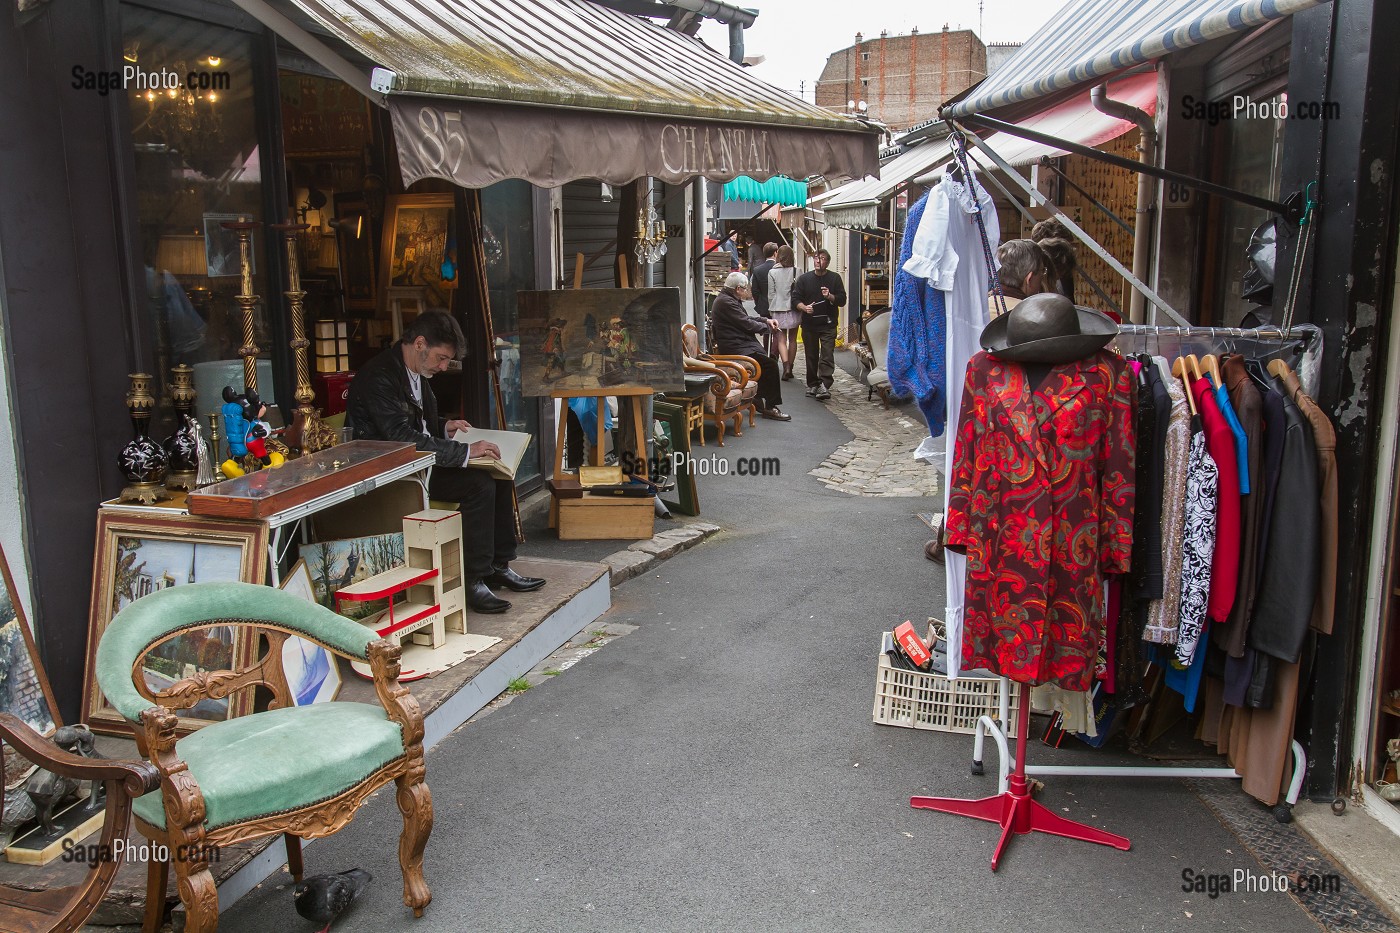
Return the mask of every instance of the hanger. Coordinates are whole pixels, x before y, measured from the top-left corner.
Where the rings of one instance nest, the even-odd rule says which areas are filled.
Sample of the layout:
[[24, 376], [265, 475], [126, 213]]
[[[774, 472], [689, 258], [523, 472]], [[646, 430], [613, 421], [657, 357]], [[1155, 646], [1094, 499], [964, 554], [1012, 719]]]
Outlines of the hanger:
[[1186, 364], [1195, 379], [1199, 379], [1203, 378], [1202, 372], [1199, 359], [1195, 354], [1189, 354], [1185, 359]]
[[1171, 371], [1174, 376], [1182, 381], [1184, 387], [1189, 409], [1193, 416], [1197, 415], [1197, 410], [1187, 371], [1187, 358], [1178, 358], [1173, 362]]
[[1267, 371], [1272, 375], [1282, 380], [1286, 380], [1288, 376], [1292, 375], [1292, 371], [1287, 363], [1281, 359], [1275, 359], [1268, 362], [1267, 367]]
[[1218, 356], [1214, 354], [1210, 354], [1203, 357], [1200, 362], [1205, 371], [1213, 378], [1215, 386], [1219, 387], [1224, 385], [1223, 379], [1221, 374], [1220, 363]]

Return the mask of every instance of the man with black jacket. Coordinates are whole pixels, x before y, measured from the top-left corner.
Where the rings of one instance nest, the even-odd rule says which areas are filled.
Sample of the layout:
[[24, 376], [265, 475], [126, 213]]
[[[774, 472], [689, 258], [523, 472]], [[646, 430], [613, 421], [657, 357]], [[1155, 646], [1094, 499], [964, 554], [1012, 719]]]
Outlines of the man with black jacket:
[[468, 586], [467, 601], [473, 612], [498, 613], [510, 609], [510, 603], [496, 596], [491, 587], [527, 592], [541, 588], [546, 580], [521, 576], [508, 566], [517, 555], [511, 480], [497, 479], [488, 471], [464, 466], [469, 458], [501, 456], [497, 446], [486, 440], [467, 445], [449, 439], [458, 431], [472, 427], [465, 419], [441, 420], [432, 390], [425, 382], [466, 354], [466, 340], [457, 322], [445, 312], [432, 311], [418, 315], [405, 327], [401, 339], [361, 367], [350, 384], [346, 416], [356, 439], [412, 442], [419, 449], [437, 456], [428, 487], [431, 497], [459, 502], [464, 532], [463, 561]]
[[755, 312], [762, 318], [770, 318], [768, 274], [775, 264], [775, 255], [779, 247], [777, 243], [769, 242], [763, 248], [763, 259], [750, 270], [750, 280]]
[[834, 351], [838, 309], [845, 305], [847, 296], [843, 281], [839, 274], [829, 271], [830, 253], [821, 248], [813, 255], [814, 270], [799, 276], [794, 284], [792, 294], [795, 308], [804, 314], [801, 327], [806, 369], [807, 395], [822, 400], [829, 399], [835, 366]]
[[756, 360], [760, 368], [756, 397], [763, 417], [773, 420], [790, 421], [791, 416], [781, 411], [781, 390], [780, 371], [777, 361], [765, 353], [755, 336], [777, 329], [777, 323], [774, 319], [752, 317], [747, 314], [742, 302], [751, 295], [749, 279], [742, 273], [733, 271], [726, 280], [725, 285], [712, 303], [711, 319], [716, 349], [721, 354], [748, 356]]

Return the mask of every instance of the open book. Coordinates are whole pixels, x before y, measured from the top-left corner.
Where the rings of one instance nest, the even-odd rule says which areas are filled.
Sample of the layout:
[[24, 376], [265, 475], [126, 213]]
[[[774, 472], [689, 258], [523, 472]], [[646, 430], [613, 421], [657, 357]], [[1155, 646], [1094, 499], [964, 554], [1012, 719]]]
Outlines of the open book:
[[452, 439], [458, 443], [470, 444], [480, 441], [488, 441], [493, 443], [500, 449], [501, 459], [478, 457], [468, 460], [464, 466], [488, 470], [500, 478], [514, 480], [516, 473], [531, 439], [531, 435], [527, 433], [491, 430], [473, 427], [466, 431], [457, 431]]

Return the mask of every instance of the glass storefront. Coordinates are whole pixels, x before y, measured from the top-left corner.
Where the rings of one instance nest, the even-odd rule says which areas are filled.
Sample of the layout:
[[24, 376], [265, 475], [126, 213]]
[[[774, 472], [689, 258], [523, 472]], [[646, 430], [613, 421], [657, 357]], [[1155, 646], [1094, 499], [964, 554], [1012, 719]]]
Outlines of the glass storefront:
[[[242, 388], [243, 313], [235, 298], [242, 286], [239, 235], [223, 226], [226, 221], [262, 221], [263, 167], [255, 118], [251, 36], [238, 31], [124, 4], [121, 13], [123, 66], [136, 70], [126, 89], [136, 181], [136, 205], [144, 283], [146, 329], [153, 344], [149, 358], [161, 403], [171, 367], [184, 362], [194, 367], [199, 412], [216, 411], [224, 385]], [[260, 349], [259, 388], [265, 400], [273, 402], [268, 315], [264, 301], [255, 310], [254, 340]], [[261, 227], [252, 230], [253, 293], [268, 296]]]
[[[520, 341], [517, 291], [536, 289], [535, 252], [535, 227], [533, 217], [533, 190], [528, 182], [509, 179], [481, 190], [483, 235], [493, 327], [496, 340], [495, 352], [499, 365], [500, 389], [506, 420], [506, 425], [492, 424], [498, 429], [526, 432], [534, 437], [517, 473], [517, 484], [523, 484], [540, 476], [540, 408], [538, 399], [523, 397], [520, 364]], [[495, 419], [494, 397], [491, 410]]]

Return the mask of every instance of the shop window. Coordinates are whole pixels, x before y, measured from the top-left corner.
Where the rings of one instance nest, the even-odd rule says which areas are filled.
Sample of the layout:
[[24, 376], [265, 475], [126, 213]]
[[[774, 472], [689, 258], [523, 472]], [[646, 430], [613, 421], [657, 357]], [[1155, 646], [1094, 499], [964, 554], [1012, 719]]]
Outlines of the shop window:
[[[224, 221], [262, 221], [263, 165], [255, 119], [251, 37], [243, 33], [142, 8], [121, 6], [123, 65], [136, 69], [125, 87], [136, 181], [135, 200], [139, 229], [141, 314], [152, 345], [146, 363], [154, 368], [153, 385], [162, 396], [172, 366], [183, 363], [194, 366], [200, 413], [216, 411], [224, 385], [242, 386], [243, 313], [235, 298], [241, 288], [239, 236], [221, 226]], [[262, 228], [252, 230], [252, 291], [263, 298], [254, 311], [254, 340], [260, 351], [259, 388], [265, 400], [273, 402], [270, 350], [273, 341], [266, 304], [269, 293]]]
[[[519, 322], [517, 291], [536, 289], [533, 192], [529, 183], [518, 180], [507, 180], [481, 190], [482, 229], [493, 325], [499, 369], [501, 394], [507, 424], [494, 427], [529, 433], [534, 438], [517, 473], [517, 484], [523, 484], [540, 477], [539, 432], [540, 411], [537, 400], [522, 396]], [[495, 410], [493, 398], [492, 413], [494, 420]]]
[[[1214, 129], [1211, 139], [1218, 158], [1217, 180], [1226, 186], [1263, 198], [1278, 200], [1280, 186], [1284, 119], [1273, 115], [1279, 112], [1278, 104], [1286, 104], [1286, 93], [1279, 93], [1259, 99], [1254, 115], [1224, 120]], [[1242, 278], [1245, 268], [1245, 253], [1253, 230], [1271, 217], [1268, 211], [1226, 199], [1212, 199], [1207, 228], [1210, 237], [1207, 258], [1210, 265], [1206, 291], [1209, 300], [1203, 308], [1204, 323], [1226, 326], [1238, 326], [1242, 317], [1258, 306], [1242, 297]], [[1276, 298], [1281, 298], [1284, 289], [1277, 282]]]

